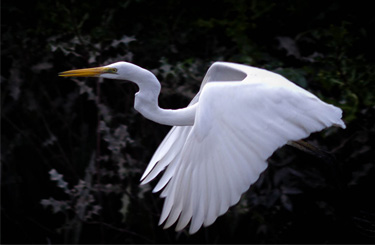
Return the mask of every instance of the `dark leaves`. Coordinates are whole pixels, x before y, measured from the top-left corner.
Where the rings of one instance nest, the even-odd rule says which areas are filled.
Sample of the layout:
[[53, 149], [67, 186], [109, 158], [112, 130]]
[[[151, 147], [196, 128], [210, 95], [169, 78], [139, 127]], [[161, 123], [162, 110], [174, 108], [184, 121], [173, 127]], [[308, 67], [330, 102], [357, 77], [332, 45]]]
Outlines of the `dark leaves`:
[[[375, 119], [374, 106], [374, 15], [367, 5], [332, 1], [321, 6], [309, 1], [272, 2], [268, 1], [167, 1], [163, 3], [159, 1], [46, 1], [33, 2], [2, 1], [1, 85], [2, 141], [2, 217], [5, 222], [2, 227], [13, 232], [3, 232], [4, 243], [166, 243], [328, 243], [369, 242], [374, 233], [373, 221], [375, 205], [373, 201]], [[213, 61], [220, 60], [243, 63], [268, 69], [281, 74], [323, 99], [344, 109], [344, 119], [348, 126], [346, 130], [327, 130], [309, 137], [318, 146], [332, 154], [335, 161], [331, 162], [284, 147], [271, 156], [269, 168], [242, 198], [240, 202], [211, 226], [190, 237], [184, 232], [176, 234], [173, 229], [164, 230], [157, 226], [162, 201], [150, 191], [153, 185], [139, 186], [139, 179], [153, 153], [169, 129], [143, 118], [132, 108], [136, 86], [116, 81], [89, 79], [62, 79], [56, 75], [63, 70], [104, 65], [121, 60], [130, 61], [154, 72], [163, 85], [159, 103], [163, 108], [180, 108], [186, 106], [198, 90], [206, 70]]]

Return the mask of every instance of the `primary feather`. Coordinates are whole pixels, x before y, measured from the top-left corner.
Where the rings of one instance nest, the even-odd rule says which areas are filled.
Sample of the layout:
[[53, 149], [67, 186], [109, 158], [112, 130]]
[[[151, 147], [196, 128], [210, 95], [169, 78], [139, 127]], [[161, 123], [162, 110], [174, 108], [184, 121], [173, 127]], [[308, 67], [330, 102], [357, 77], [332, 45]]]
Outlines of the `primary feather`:
[[160, 172], [165, 171], [155, 188], [155, 192], [163, 189], [161, 196], [165, 197], [165, 201], [159, 224], [165, 223], [165, 228], [169, 227], [177, 221], [176, 230], [181, 230], [191, 221], [189, 233], [195, 233], [202, 225], [207, 226], [211, 224], [231, 206], [238, 202], [242, 194], [256, 181], [267, 166], [266, 160], [272, 155], [274, 151], [288, 142], [302, 139], [308, 137], [312, 133], [333, 125], [345, 128], [345, 125], [341, 119], [342, 113], [341, 109], [325, 103], [312, 94], [277, 74], [261, 69], [243, 65], [221, 62], [216, 62], [209, 69], [202, 83], [200, 90], [189, 105], [198, 104], [193, 126], [174, 126], [159, 147], [152, 158], [141, 179], [143, 185], [155, 178]]

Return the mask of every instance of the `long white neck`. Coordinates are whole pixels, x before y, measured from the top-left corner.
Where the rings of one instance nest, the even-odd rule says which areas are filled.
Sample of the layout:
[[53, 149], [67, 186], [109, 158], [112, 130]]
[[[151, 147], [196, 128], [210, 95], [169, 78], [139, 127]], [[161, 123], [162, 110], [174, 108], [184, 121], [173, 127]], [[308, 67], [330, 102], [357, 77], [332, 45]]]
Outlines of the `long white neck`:
[[161, 87], [160, 83], [154, 75], [150, 72], [142, 68], [138, 67], [135, 72], [136, 73], [132, 73], [132, 78], [128, 79], [137, 84], [140, 90], [136, 93], [135, 98], [134, 108], [139, 112], [145, 117], [155, 122], [166, 125], [175, 126], [189, 126], [194, 124], [195, 115], [196, 109], [196, 105], [190, 106], [186, 108], [178, 109], [163, 109], [159, 107], [158, 102], [158, 97], [160, 93]]

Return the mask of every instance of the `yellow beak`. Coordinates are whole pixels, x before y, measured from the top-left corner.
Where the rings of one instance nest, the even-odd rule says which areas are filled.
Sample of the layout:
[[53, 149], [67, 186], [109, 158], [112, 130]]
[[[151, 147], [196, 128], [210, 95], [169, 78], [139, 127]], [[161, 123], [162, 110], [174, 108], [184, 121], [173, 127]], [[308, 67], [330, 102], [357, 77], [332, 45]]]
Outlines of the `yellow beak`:
[[94, 67], [96, 68], [92, 68], [80, 69], [72, 70], [61, 72], [60, 71], [59, 76], [66, 77], [95, 77], [100, 75], [104, 73], [112, 73], [112, 74], [116, 73], [117, 69], [113, 68], [105, 67]]

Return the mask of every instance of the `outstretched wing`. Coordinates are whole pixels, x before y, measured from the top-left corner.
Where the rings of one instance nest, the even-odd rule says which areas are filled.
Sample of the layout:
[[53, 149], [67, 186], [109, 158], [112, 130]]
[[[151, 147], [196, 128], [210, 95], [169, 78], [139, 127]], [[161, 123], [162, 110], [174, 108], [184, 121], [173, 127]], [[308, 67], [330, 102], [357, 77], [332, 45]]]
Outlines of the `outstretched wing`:
[[[183, 127], [179, 126], [174, 126], [167, 135], [159, 146], [154, 154], [141, 178], [142, 184], [146, 184], [153, 179], [170, 164], [173, 159], [176, 155], [181, 153], [181, 150], [192, 127], [186, 126]], [[192, 100], [188, 106], [192, 106], [198, 102], [201, 92], [206, 84], [213, 81], [217, 82], [221, 81], [225, 82], [234, 81], [241, 81], [248, 75], [237, 67], [232, 67], [237, 65], [225, 62], [216, 62], [211, 65], [206, 74], [201, 85], [200, 90], [197, 94]], [[158, 189], [155, 189], [154, 192], [158, 191]]]
[[178, 220], [176, 230], [182, 229], [191, 221], [189, 233], [194, 233], [203, 225], [207, 226], [211, 224], [231, 206], [238, 202], [241, 196], [267, 167], [267, 159], [278, 148], [290, 141], [305, 138], [312, 133], [333, 125], [345, 127], [341, 119], [341, 110], [320, 100], [315, 96], [293, 84], [284, 78], [271, 72], [246, 66], [223, 63], [219, 63], [217, 68], [225, 67], [230, 70], [236, 70], [246, 75], [237, 82], [209, 82], [201, 89], [194, 127], [174, 127], [163, 142], [155, 154], [160, 160], [149, 169], [145, 181], [149, 181], [153, 178], [168, 165], [167, 169], [157, 185], [155, 191], [163, 189], [161, 196], [166, 198], [159, 223], [166, 221], [165, 227], [169, 227]]

